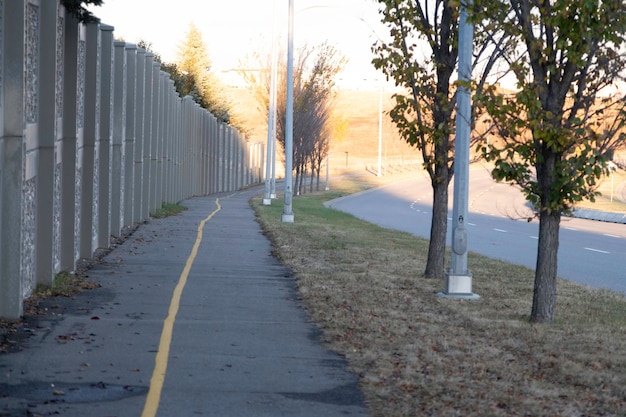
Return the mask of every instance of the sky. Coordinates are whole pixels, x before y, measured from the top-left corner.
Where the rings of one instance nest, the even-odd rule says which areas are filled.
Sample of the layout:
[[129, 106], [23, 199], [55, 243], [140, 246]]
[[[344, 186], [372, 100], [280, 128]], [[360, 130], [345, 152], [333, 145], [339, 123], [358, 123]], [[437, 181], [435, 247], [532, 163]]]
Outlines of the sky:
[[[178, 46], [182, 43], [192, 21], [202, 33], [215, 74], [227, 83], [234, 84], [242, 82], [234, 70], [240, 68], [246, 57], [255, 51], [269, 54], [271, 50], [272, 28], [276, 15], [276, 29], [279, 34], [279, 46], [286, 51], [287, 45], [288, 0], [105, 0], [102, 6], [88, 8], [105, 24], [114, 26], [114, 37], [133, 43], [143, 40], [152, 44], [152, 49], [161, 55], [165, 62], [176, 61]], [[373, 68], [371, 46], [378, 38], [385, 38], [386, 28], [380, 23], [379, 6], [375, 0], [294, 0], [294, 44], [296, 48], [305, 44], [314, 46], [327, 41], [349, 60], [345, 69], [338, 77], [337, 84], [345, 88], [377, 88], [386, 81], [384, 75]]]

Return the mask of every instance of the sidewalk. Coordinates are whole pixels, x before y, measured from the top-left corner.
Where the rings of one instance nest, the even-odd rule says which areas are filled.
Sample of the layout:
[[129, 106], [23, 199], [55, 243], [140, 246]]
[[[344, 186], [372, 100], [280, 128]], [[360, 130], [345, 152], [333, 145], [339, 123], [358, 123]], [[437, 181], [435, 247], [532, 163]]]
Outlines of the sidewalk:
[[573, 213], [572, 212], [572, 217], [585, 219], [605, 222], [626, 224], [626, 214], [617, 212], [604, 212], [595, 210], [585, 209], [575, 209]]
[[[232, 194], [190, 199], [182, 203], [190, 209], [178, 216], [153, 220], [143, 225], [125, 242], [116, 248], [89, 272], [89, 279], [101, 284], [101, 288], [83, 292], [73, 300], [57, 307], [65, 310], [62, 316], [52, 310], [40, 320], [39, 327], [21, 352], [0, 355], [0, 416], [129, 417], [244, 416], [366, 416], [367, 412], [354, 375], [347, 372], [345, 360], [320, 345], [319, 333], [298, 303], [294, 279], [271, 255], [271, 246], [255, 221], [248, 201], [259, 189]], [[200, 240], [198, 236], [198, 225], [216, 209], [216, 197], [222, 207], [207, 221]], [[176, 284], [183, 289], [178, 303], [175, 293]], [[168, 319], [173, 324], [171, 333], [163, 328]], [[197, 242], [197, 257], [190, 258]]]

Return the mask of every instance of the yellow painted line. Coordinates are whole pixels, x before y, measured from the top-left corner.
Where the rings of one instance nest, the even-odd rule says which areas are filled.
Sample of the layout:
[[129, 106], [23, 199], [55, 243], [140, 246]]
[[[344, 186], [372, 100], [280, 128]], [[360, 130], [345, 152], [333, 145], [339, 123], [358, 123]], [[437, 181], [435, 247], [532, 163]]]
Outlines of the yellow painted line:
[[140, 417], [155, 417], [158, 409], [162, 390], [166, 374], [170, 348], [173, 333], [174, 323], [179, 309], [181, 296], [187, 280], [190, 270], [197, 255], [198, 249], [202, 241], [203, 229], [205, 225], [215, 214], [221, 210], [221, 206], [218, 197], [215, 202], [217, 207], [208, 217], [201, 221], [198, 227], [196, 240], [175, 288], [171, 300], [167, 317], [164, 322], [158, 349], [155, 359], [155, 367], [150, 382], [149, 389], [143, 411]]

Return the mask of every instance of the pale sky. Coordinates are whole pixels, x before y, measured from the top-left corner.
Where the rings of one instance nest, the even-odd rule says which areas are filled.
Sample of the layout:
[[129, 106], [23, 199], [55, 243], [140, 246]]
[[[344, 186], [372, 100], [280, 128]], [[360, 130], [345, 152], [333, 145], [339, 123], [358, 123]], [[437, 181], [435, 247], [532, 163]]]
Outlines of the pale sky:
[[[234, 74], [228, 70], [237, 69], [246, 55], [255, 50], [270, 52], [274, 6], [276, 2], [277, 29], [280, 35], [280, 48], [287, 49], [287, 20], [288, 0], [104, 0], [104, 6], [89, 8], [103, 23], [113, 26], [115, 36], [133, 44], [142, 39], [152, 44], [153, 49], [167, 62], [175, 62], [177, 54], [177, 47], [183, 40], [191, 22], [195, 24], [201, 32], [216, 74], [228, 82], [232, 82]], [[294, 0], [294, 43], [296, 48], [302, 44], [315, 45], [327, 41], [350, 60], [337, 83], [346, 87], [357, 88], [380, 85], [384, 80], [384, 75], [373, 68], [371, 47], [378, 37], [384, 38], [387, 32], [380, 22], [379, 5], [375, 0]]]

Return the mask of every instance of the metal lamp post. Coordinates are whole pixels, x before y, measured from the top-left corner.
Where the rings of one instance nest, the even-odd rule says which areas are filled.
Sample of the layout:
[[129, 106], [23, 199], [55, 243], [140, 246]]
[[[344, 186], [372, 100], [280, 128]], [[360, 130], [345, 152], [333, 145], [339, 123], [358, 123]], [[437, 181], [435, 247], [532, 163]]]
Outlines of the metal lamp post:
[[452, 224], [452, 244], [451, 267], [446, 273], [445, 291], [437, 295], [444, 297], [475, 299], [480, 297], [472, 292], [472, 275], [467, 266], [468, 240], [467, 224], [468, 218], [469, 159], [469, 146], [471, 126], [471, 93], [469, 84], [471, 80], [472, 68], [473, 34], [473, 24], [467, 21], [468, 16], [467, 7], [472, 4], [472, 0], [467, 0], [467, 3], [462, 2], [459, 20], [459, 83], [457, 97], [454, 194]]
[[294, 223], [294, 216], [292, 208], [293, 190], [292, 178], [293, 162], [293, 68], [293, 29], [294, 11], [293, 0], [289, 0], [288, 21], [288, 37], [287, 60], [287, 78], [286, 101], [285, 138], [285, 171], [284, 194], [284, 206], [281, 218], [282, 222]]
[[264, 192], [263, 205], [271, 205], [272, 198], [276, 198], [275, 187], [275, 160], [276, 138], [276, 121], [277, 85], [277, 58], [276, 35], [276, 0], [274, 2], [272, 45], [270, 79], [270, 90], [269, 95], [268, 118], [267, 144], [266, 167], [266, 171]]

